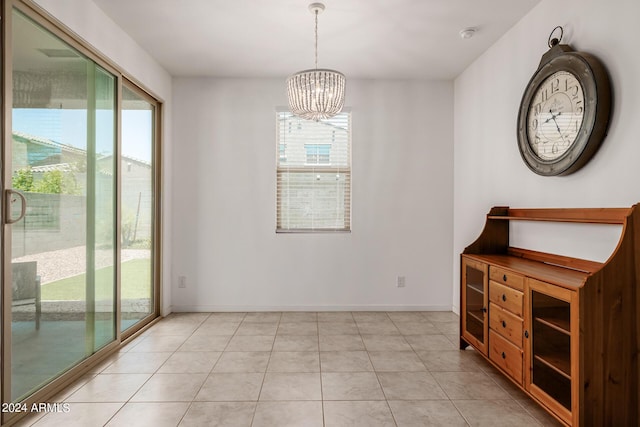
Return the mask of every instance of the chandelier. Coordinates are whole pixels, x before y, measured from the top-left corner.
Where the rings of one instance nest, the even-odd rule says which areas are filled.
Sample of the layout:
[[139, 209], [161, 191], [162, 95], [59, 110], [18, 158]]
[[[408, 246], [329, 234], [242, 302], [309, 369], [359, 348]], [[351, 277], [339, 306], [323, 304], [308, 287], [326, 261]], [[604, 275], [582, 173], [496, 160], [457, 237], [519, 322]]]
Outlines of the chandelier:
[[321, 3], [313, 3], [309, 5], [309, 9], [315, 16], [315, 68], [298, 72], [287, 78], [287, 91], [290, 110], [295, 115], [302, 118], [315, 121], [332, 117], [339, 113], [342, 109], [344, 102], [346, 78], [343, 74], [334, 70], [318, 68], [318, 16], [326, 7]]

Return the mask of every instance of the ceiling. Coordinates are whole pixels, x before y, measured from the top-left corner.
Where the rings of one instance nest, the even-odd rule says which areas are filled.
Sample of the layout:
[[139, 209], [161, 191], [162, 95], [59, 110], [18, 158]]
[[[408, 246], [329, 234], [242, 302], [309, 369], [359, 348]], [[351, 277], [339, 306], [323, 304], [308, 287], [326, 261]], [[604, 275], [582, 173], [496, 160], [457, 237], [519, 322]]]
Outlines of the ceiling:
[[[339, 70], [349, 78], [438, 79], [453, 79], [541, 0], [324, 0], [327, 9], [319, 17], [319, 67]], [[311, 1], [293, 0], [93, 0], [96, 4], [174, 76], [261, 77], [282, 77], [314, 66], [314, 18], [308, 7]], [[474, 38], [462, 40], [458, 32], [465, 27], [478, 27]]]

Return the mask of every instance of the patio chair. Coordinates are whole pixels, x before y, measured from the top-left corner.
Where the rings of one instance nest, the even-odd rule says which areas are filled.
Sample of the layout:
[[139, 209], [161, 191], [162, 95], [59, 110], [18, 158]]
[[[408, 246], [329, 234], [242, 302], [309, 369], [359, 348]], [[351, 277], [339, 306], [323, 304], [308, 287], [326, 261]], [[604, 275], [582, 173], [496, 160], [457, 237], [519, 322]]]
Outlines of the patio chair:
[[38, 331], [40, 327], [41, 305], [41, 299], [40, 276], [37, 275], [37, 261], [30, 261], [26, 262], [18, 262], [12, 263], [12, 306], [14, 307], [35, 304], [35, 327]]

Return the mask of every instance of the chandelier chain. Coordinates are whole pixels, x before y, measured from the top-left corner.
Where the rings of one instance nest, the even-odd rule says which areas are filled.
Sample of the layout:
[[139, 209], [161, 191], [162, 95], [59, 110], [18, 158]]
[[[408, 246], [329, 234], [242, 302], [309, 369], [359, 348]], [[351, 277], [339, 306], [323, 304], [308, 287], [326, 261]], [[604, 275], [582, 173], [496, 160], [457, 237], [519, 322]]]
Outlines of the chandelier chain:
[[318, 66], [318, 10], [315, 10], [315, 67], [317, 70]]

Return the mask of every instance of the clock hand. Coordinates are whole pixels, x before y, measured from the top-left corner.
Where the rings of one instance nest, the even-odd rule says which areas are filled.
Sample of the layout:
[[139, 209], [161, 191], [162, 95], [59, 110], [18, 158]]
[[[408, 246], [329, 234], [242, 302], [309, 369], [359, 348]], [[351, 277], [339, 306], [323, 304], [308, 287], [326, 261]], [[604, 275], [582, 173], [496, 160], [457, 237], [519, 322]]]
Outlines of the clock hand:
[[560, 112], [556, 115], [555, 116], [553, 112], [550, 108], [549, 112], [551, 115], [551, 117], [547, 119], [544, 123], [544, 124], [548, 123], [548, 122], [553, 119], [554, 120], [556, 119], [554, 118], [558, 116], [562, 113]]
[[560, 134], [562, 137], [562, 133], [556, 120], [556, 119], [554, 118], [558, 116], [553, 116], [552, 118], [554, 122], [556, 125], [557, 130]]

